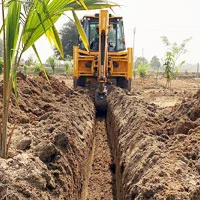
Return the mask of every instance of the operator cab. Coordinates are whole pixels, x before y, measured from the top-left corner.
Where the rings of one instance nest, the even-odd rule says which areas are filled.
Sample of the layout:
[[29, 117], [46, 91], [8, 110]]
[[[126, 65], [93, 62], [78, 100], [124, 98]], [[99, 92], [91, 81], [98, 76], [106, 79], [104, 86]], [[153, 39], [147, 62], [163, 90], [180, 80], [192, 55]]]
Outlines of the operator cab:
[[[108, 51], [111, 52], [116, 52], [126, 50], [124, 32], [123, 21], [121, 17], [112, 17], [110, 14], [109, 16], [109, 24], [108, 41]], [[98, 44], [98, 37], [97, 37], [99, 33], [98, 34], [99, 15], [97, 14], [94, 16], [86, 16], [82, 19], [81, 23], [88, 39], [90, 46], [90, 51], [92, 51], [97, 52], [99, 47]], [[79, 40], [79, 43], [80, 49], [85, 50], [85, 48], [81, 40]]]

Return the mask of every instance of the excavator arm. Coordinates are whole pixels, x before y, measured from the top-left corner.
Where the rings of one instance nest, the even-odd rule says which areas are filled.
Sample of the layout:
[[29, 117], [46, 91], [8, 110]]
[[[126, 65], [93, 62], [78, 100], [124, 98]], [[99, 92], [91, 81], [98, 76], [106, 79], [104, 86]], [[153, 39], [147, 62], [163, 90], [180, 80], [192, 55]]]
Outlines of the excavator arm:
[[107, 72], [108, 66], [108, 41], [109, 21], [109, 15], [107, 10], [102, 10], [100, 11], [99, 20], [99, 43], [98, 62], [98, 77], [97, 82], [98, 80], [97, 88], [95, 94], [95, 105], [97, 110], [103, 111], [107, 109], [107, 86], [108, 70]]

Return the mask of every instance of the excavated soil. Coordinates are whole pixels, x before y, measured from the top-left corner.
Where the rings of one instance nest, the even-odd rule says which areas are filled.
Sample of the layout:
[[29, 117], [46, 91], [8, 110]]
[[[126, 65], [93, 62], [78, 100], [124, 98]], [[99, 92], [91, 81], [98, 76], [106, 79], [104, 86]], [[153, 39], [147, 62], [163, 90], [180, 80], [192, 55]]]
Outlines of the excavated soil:
[[[12, 199], [21, 200], [25, 199], [44, 200], [48, 199], [57, 200], [99, 200], [103, 199], [108, 200], [114, 199], [121, 200], [143, 200], [147, 199], [156, 200], [200, 200], [200, 83], [200, 79], [182, 80], [175, 80], [171, 90], [165, 88], [161, 78], [156, 86], [154, 80], [147, 80], [143, 83], [139, 80], [134, 80], [132, 91], [128, 92], [113, 86], [109, 89], [108, 100], [108, 109], [107, 116], [96, 117], [92, 93], [87, 89], [80, 88], [72, 90], [71, 80], [66, 82], [65, 78], [49, 76], [49, 82], [42, 73], [38, 76], [29, 77], [19, 72], [18, 77], [18, 102], [12, 94], [11, 103], [11, 108], [8, 128], [10, 133], [14, 130], [12, 137], [7, 159], [0, 159], [0, 200]], [[2, 82], [0, 88], [2, 99]]]
[[17, 103], [13, 95], [12, 97], [11, 110], [9, 120], [9, 130], [13, 129], [13, 124], [17, 123], [14, 133], [8, 155], [8, 159], [4, 160], [0, 158], [0, 199], [17, 199], [21, 200], [26, 199], [53, 199], [81, 199], [85, 181], [87, 178], [86, 174], [89, 165], [88, 158], [91, 157], [91, 151], [94, 138], [95, 110], [92, 101], [85, 91], [80, 90], [74, 91], [67, 87], [64, 83], [50, 76], [48, 82], [43, 73], [42, 75], [30, 78], [20, 73], [18, 79], [19, 98]]
[[[114, 156], [114, 162], [116, 166], [116, 177], [117, 195], [118, 199], [134, 200], [155, 199], [164, 199], [168, 200], [173, 199], [183, 199], [200, 200], [200, 90], [194, 91], [192, 96], [188, 93], [183, 91], [167, 90], [160, 88], [142, 88], [137, 87], [137, 89], [128, 94], [119, 88], [112, 87], [109, 92], [108, 101], [109, 106], [108, 111], [107, 123], [109, 136], [112, 141], [112, 152]], [[170, 105], [162, 104], [162, 107], [150, 102], [156, 99], [152, 97], [159, 97], [159, 94], [161, 99], [171, 95], [175, 100], [183, 98], [180, 104]]]

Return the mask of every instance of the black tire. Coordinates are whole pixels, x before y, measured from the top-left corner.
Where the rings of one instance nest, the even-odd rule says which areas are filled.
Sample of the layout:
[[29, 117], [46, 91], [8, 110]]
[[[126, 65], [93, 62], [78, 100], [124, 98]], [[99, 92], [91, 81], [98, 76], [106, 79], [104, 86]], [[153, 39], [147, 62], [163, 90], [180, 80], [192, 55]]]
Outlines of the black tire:
[[122, 77], [118, 77], [117, 80], [117, 86], [118, 86], [123, 89], [125, 89], [129, 91], [131, 90], [131, 80], [127, 80], [126, 78]]
[[77, 78], [75, 76], [73, 79], [73, 86], [75, 90], [77, 87]]
[[85, 87], [86, 85], [86, 77], [79, 77], [79, 79], [77, 79], [77, 86]]
[[127, 90], [130, 91], [131, 91], [132, 81], [130, 80], [128, 80]]

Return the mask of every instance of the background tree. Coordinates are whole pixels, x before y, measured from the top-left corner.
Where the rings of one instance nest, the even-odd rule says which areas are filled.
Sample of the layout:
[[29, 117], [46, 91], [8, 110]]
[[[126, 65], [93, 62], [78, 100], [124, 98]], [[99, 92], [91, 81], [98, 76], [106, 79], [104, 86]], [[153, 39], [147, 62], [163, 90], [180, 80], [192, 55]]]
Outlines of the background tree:
[[66, 76], [72, 76], [73, 72], [72, 64], [68, 62], [67, 62], [64, 64], [65, 68]]
[[0, 74], [2, 74], [3, 70], [3, 59], [0, 58]]
[[153, 56], [151, 60], [151, 66], [150, 64], [151, 69], [155, 70], [156, 71], [160, 68], [161, 64], [159, 58], [157, 56]]
[[140, 65], [144, 66], [148, 64], [148, 60], [146, 58], [142, 57], [137, 57], [137, 58], [134, 65], [135, 69], [139, 67], [137, 66]]
[[37, 61], [36, 60], [33, 64], [33, 68], [34, 74], [39, 74], [43, 69], [41, 63]]
[[166, 52], [165, 60], [163, 65], [165, 69], [164, 74], [164, 75], [166, 78], [166, 88], [171, 88], [171, 81], [174, 77], [174, 66], [175, 64], [174, 59], [174, 55], [170, 52]]
[[[166, 56], [169, 52], [173, 58], [174, 64], [172, 71], [175, 72], [175, 71], [178, 72], [178, 70], [185, 62], [184, 60], [180, 60], [180, 57], [186, 53], [187, 53], [186, 44], [192, 39], [191, 37], [184, 40], [179, 44], [176, 43], [178, 42], [171, 43], [166, 36], [163, 36], [161, 37], [162, 41], [166, 47], [167, 49], [166, 54]], [[166, 57], [167, 59], [167, 56]]]
[[133, 72], [133, 76], [135, 80], [136, 78], [136, 76], [138, 72], [137, 73], [137, 69], [134, 68], [132, 72]]
[[25, 60], [25, 65], [30, 67], [31, 66], [34, 64], [34, 60], [32, 56], [30, 56], [26, 59], [28, 60]]
[[157, 84], [157, 81], [159, 72], [161, 65], [159, 58], [157, 56], [153, 56], [151, 60], [151, 66], [150, 64], [151, 70], [152, 68], [155, 72], [156, 71], [155, 83]]
[[138, 65], [137, 72], [141, 79], [144, 81], [145, 77], [146, 77], [148, 68], [150, 65], [150, 63], [148, 63], [144, 65], [140, 64]]
[[[67, 56], [72, 56], [73, 54], [73, 46], [77, 45], [78, 43], [78, 32], [76, 26], [73, 21], [68, 21], [68, 22], [64, 24], [62, 29], [60, 31], [61, 42], [63, 47], [64, 57], [65, 58], [67, 58]], [[57, 57], [61, 58], [59, 51], [55, 48], [54, 49], [54, 53]]]
[[25, 75], [27, 72], [28, 71], [32, 68], [30, 67], [33, 67], [35, 61], [34, 60], [32, 56], [29, 56], [25, 61], [23, 67]]
[[1, 38], [0, 41], [0, 58], [3, 57], [3, 42]]
[[55, 72], [56, 62], [57, 58], [54, 54], [53, 56], [50, 56], [46, 61], [46, 62], [51, 68], [54, 75]]

